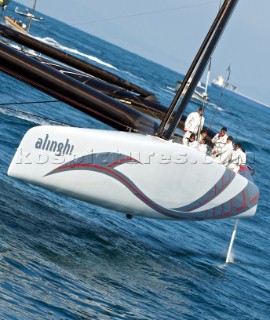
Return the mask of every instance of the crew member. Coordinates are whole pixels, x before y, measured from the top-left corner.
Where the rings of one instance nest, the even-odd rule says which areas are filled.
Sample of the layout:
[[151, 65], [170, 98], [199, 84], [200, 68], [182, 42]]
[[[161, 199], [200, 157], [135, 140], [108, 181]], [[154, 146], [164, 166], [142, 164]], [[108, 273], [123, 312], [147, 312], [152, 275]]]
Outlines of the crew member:
[[234, 149], [232, 153], [231, 158], [229, 162], [227, 167], [236, 173], [239, 172], [240, 166], [246, 164], [246, 155], [242, 148], [242, 146], [240, 142], [238, 142], [234, 144]]
[[220, 132], [221, 133], [216, 134], [211, 140], [214, 145], [213, 150], [212, 148], [211, 156], [214, 158], [218, 156], [221, 152], [222, 148], [224, 148], [227, 142], [227, 137], [228, 139], [227, 132], [227, 128], [225, 127], [223, 127]]
[[206, 142], [206, 138], [202, 138], [199, 142], [197, 149], [202, 153], [206, 155], [208, 151], [207, 143]]
[[205, 129], [201, 130], [198, 141], [200, 142], [202, 139], [206, 139], [204, 140], [207, 141], [207, 131], [208, 130]]
[[215, 159], [218, 163], [224, 164], [226, 166], [228, 165], [232, 155], [233, 149], [233, 140], [232, 136], [228, 136], [226, 144], [222, 149], [220, 149]]
[[188, 144], [187, 144], [188, 146], [193, 148], [196, 149], [198, 148], [198, 141], [196, 141], [196, 137], [194, 133], [191, 133], [191, 134], [188, 140]]
[[204, 124], [203, 109], [204, 108], [200, 107], [197, 112], [193, 112], [189, 114], [185, 122], [184, 131], [185, 132], [183, 138], [183, 144], [187, 145], [188, 144], [188, 140], [192, 133], [195, 134], [195, 138], [197, 136], [198, 132], [200, 132], [203, 127]]

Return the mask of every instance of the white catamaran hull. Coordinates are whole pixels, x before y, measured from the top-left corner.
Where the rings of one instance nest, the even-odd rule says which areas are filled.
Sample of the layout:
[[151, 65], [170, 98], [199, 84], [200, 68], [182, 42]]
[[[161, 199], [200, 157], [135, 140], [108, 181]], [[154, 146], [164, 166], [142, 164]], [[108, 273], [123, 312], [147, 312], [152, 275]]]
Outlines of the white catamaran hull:
[[64, 127], [41, 126], [30, 129], [24, 137], [13, 159], [8, 171], [8, 175], [91, 203], [132, 215], [138, 215], [153, 218], [187, 220], [200, 220], [230, 218], [248, 217], [255, 214], [258, 200], [258, 189], [253, 182], [240, 175], [234, 173], [223, 166], [212, 161], [212, 159], [189, 147], [170, 141], [166, 141], [157, 137], [125, 132]]

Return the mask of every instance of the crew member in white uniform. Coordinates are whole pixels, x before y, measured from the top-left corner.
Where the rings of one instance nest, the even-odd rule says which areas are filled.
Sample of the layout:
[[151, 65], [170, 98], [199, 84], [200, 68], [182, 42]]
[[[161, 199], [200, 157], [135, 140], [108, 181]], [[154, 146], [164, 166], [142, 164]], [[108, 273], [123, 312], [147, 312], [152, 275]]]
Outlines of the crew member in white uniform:
[[226, 144], [219, 152], [217, 156], [215, 157], [215, 161], [217, 161], [217, 162], [225, 165], [226, 166], [228, 165], [232, 155], [233, 149], [233, 140], [232, 136], [228, 136]]
[[205, 129], [201, 130], [198, 140], [199, 142], [203, 139], [205, 139], [206, 142], [207, 140], [207, 131], [208, 130]]
[[222, 148], [224, 148], [227, 142], [227, 137], [228, 139], [227, 132], [227, 128], [225, 127], [223, 127], [220, 132], [221, 133], [216, 134], [211, 140], [214, 145], [214, 146], [211, 152], [211, 156], [214, 158], [218, 156], [221, 152]]
[[240, 142], [238, 142], [234, 144], [234, 149], [232, 153], [231, 158], [229, 162], [227, 167], [236, 173], [239, 172], [240, 166], [246, 164], [246, 155], [244, 151], [242, 150], [242, 146]]
[[183, 144], [187, 145], [188, 144], [188, 140], [191, 134], [194, 133], [196, 137], [199, 131], [200, 132], [203, 127], [204, 124], [203, 109], [204, 108], [200, 107], [197, 112], [193, 112], [189, 114], [185, 122], [184, 131], [185, 132], [183, 138]]
[[197, 150], [206, 155], [208, 151], [208, 147], [206, 142], [206, 138], [202, 138], [199, 142], [198, 145]]
[[194, 133], [191, 133], [191, 134], [188, 140], [188, 144], [187, 145], [192, 148], [197, 149], [199, 144], [197, 140], [196, 142], [196, 137]]

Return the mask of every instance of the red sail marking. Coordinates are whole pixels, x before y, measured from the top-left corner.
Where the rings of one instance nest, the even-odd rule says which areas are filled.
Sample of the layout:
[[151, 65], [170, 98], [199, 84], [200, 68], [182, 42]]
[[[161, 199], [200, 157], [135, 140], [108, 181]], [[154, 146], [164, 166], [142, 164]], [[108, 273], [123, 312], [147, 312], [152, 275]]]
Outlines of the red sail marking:
[[246, 196], [244, 190], [242, 192], [243, 203], [240, 207], [236, 208], [236, 211], [240, 211], [246, 207]]
[[258, 198], [259, 198], [259, 194], [258, 194], [250, 200], [250, 204], [252, 204], [256, 202], [257, 202]]
[[232, 198], [230, 201], [230, 210], [226, 212], [224, 212], [224, 216], [230, 216], [232, 213]]

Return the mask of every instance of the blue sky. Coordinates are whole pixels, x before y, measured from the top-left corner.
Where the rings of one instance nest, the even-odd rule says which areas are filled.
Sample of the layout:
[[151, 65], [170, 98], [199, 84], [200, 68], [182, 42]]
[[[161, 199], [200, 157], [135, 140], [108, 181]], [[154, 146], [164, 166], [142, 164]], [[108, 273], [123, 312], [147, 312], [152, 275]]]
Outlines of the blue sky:
[[[41, 12], [71, 25], [158, 63], [185, 74], [194, 57], [216, 14], [220, 4], [221, 0], [123, 0], [45, 0], [37, 0], [37, 11]], [[237, 7], [213, 55], [212, 63], [211, 80], [221, 74], [227, 77], [226, 68], [231, 65], [231, 76], [230, 81], [237, 86], [240, 92], [270, 105], [269, 59], [270, 55], [270, 24], [269, 13], [270, 4], [269, 0], [239, 0]], [[33, 7], [33, 0], [17, 0], [17, 2], [30, 7]]]

